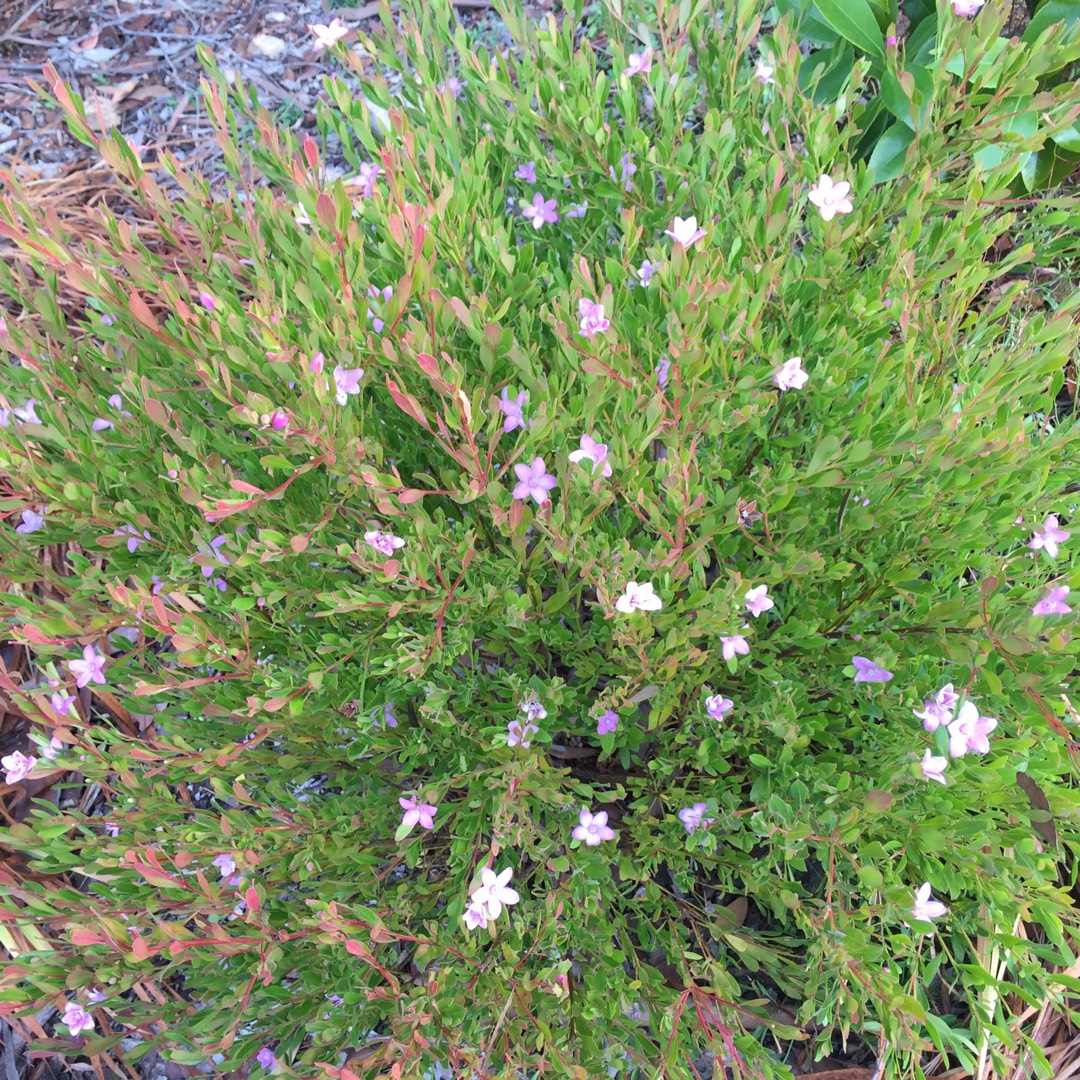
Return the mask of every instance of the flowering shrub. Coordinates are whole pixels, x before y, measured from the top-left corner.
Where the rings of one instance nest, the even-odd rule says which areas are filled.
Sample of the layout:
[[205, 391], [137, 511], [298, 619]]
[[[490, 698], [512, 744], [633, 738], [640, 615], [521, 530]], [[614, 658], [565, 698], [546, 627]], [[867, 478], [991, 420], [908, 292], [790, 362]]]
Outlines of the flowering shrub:
[[[446, 3], [415, 3], [404, 22], [350, 51], [328, 26], [315, 39], [345, 67], [326, 87], [320, 142], [275, 129], [251, 92], [210, 66], [204, 94], [232, 180], [219, 192], [166, 154], [156, 175], [116, 133], [98, 143], [145, 219], [139, 230], [106, 212], [100, 239], [78, 245], [55, 217], [36, 221], [16, 191], [0, 206], [0, 230], [32, 259], [36, 277], [5, 274], [11, 308], [0, 342], [12, 355], [0, 429], [6, 634], [32, 651], [41, 679], [3, 686], [26, 719], [24, 743], [3, 761], [17, 814], [3, 841], [26, 854], [34, 876], [7, 876], [4, 920], [39, 944], [7, 965], [1, 1008], [16, 1015], [55, 1007], [37, 1051], [94, 1056], [126, 1041], [130, 1060], [156, 1046], [179, 1063], [307, 1076], [636, 1076], [702, 1076], [704, 1051], [739, 1075], [782, 1077], [850, 1037], [891, 1076], [919, 1076], [924, 1054], [965, 1069], [1026, 1046], [1011, 1006], [1075, 992], [1076, 916], [1058, 864], [1079, 842], [1067, 682], [1075, 664], [1077, 420], [1056, 402], [1076, 338], [1073, 296], [1050, 310], [1016, 310], [1031, 243], [1067, 223], [1036, 208], [1020, 219], [1000, 187], [973, 179], [961, 148], [1003, 126], [951, 84], [939, 89], [951, 127], [919, 137], [905, 179], [879, 187], [850, 160], [859, 118], [819, 109], [790, 76], [797, 45], [780, 25], [770, 87], [763, 86], [753, 3], [722, 19], [698, 3], [663, 10], [649, 40], [615, 35], [602, 55], [566, 21], [537, 28], [508, 11], [513, 53], [474, 51]], [[78, 772], [99, 785], [102, 802], [28, 804], [37, 781]], [[75, 134], [96, 142], [70, 89], [49, 80]], [[1080, 98], [1045, 106], [1051, 126]], [[998, 80], [1023, 78], [998, 59]]]

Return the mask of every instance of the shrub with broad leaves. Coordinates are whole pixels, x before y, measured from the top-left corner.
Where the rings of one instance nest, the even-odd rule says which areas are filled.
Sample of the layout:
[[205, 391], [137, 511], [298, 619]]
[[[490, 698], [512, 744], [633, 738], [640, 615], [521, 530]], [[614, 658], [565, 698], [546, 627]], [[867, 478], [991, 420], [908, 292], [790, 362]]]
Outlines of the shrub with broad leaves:
[[[665, 5], [631, 36], [611, 0], [603, 48], [578, 35], [573, 13], [538, 26], [506, 10], [513, 49], [486, 52], [455, 22], [449, 3], [415, 0], [376, 37], [318, 36], [343, 67], [326, 85], [317, 139], [277, 129], [252, 90], [208, 65], [204, 95], [229, 177], [202, 178], [166, 152], [152, 167], [117, 133], [98, 138], [73, 92], [48, 71], [47, 92], [118, 174], [132, 207], [103, 213], [97, 238], [70, 236], [57, 216], [35, 217], [12, 180], [0, 208], [0, 232], [23, 253], [8, 270], [0, 461], [5, 635], [33, 655], [36, 681], [1, 680], [26, 734], [5, 758], [12, 819], [1, 840], [23, 860], [4, 872], [3, 924], [23, 943], [5, 969], [2, 1010], [49, 1017], [34, 1050], [79, 1055], [160, 1050], [176, 1062], [302, 1076], [700, 1076], [706, 1051], [737, 1075], [779, 1077], [831, 1050], [833, 1035], [864, 1039], [887, 1076], [915, 1076], [936, 1051], [950, 1068], [1005, 1060], [1021, 1004], [1075, 991], [1076, 918], [1063, 859], [1080, 841], [1069, 680], [1075, 667], [1080, 433], [1062, 388], [1077, 339], [1075, 295], [1034, 303], [1025, 277], [1067, 222], [1007, 198], [1015, 152], [1006, 120], [945, 81], [899, 181], [875, 185], [854, 154], [863, 106], [821, 108], [799, 88], [797, 42], [782, 21], [767, 57], [757, 46], [763, 3]], [[82, 775], [94, 798], [30, 802], [35, 780]], [[1037, 123], [1054, 130], [1080, 108], [1080, 93], [1066, 86], [1043, 100]], [[974, 132], [1003, 149], [1001, 175], [971, 172]], [[1024, 79], [1003, 54], [990, 59], [1001, 95]]]

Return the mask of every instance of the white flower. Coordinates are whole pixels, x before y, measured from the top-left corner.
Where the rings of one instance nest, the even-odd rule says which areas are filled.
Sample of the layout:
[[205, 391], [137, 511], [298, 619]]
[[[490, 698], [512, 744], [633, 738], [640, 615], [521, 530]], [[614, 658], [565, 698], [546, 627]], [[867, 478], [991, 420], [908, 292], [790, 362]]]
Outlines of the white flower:
[[513, 875], [513, 867], [508, 867], [498, 874], [489, 867], [480, 868], [481, 884], [471, 895], [472, 907], [479, 907], [487, 919], [496, 920], [505, 906], [509, 906], [519, 903], [520, 895], [507, 885]]
[[652, 583], [639, 583], [632, 581], [627, 583], [624, 593], [617, 601], [615, 606], [617, 611], [624, 613], [630, 613], [636, 610], [651, 611], [659, 611], [662, 606], [662, 600], [655, 594]]
[[335, 18], [328, 25], [316, 24], [307, 26], [316, 39], [312, 51], [321, 52], [328, 48], [349, 34], [349, 27], [339, 18]]
[[806, 383], [809, 377], [807, 372], [802, 369], [802, 357], [796, 356], [786, 361], [780, 368], [773, 373], [773, 379], [777, 387], [782, 391], [794, 389], [801, 389]]
[[817, 206], [821, 214], [822, 219], [827, 222], [838, 214], [846, 214], [852, 212], [853, 206], [850, 197], [851, 186], [847, 181], [835, 182], [828, 176], [823, 174], [816, 185], [809, 190], [808, 197], [810, 202]]
[[705, 230], [698, 227], [697, 217], [691, 217], [684, 219], [676, 216], [671, 228], [664, 232], [677, 243], [681, 244], [684, 248], [688, 248], [705, 236]]
[[775, 68], [762, 56], [757, 60], [754, 73], [754, 77], [765, 86], [775, 82], [774, 76]]
[[774, 607], [774, 601], [767, 595], [768, 585], [763, 584], [750, 589], [745, 595], [745, 606], [750, 614], [757, 617]]

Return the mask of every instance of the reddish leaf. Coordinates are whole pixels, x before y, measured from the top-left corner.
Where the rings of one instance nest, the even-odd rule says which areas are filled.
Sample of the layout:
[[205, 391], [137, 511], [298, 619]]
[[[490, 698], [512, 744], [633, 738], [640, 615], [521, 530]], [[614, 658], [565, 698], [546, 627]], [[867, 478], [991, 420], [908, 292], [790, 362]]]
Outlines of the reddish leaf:
[[128, 307], [132, 314], [140, 324], [153, 331], [160, 332], [160, 326], [146, 303], [134, 288], [129, 293]]

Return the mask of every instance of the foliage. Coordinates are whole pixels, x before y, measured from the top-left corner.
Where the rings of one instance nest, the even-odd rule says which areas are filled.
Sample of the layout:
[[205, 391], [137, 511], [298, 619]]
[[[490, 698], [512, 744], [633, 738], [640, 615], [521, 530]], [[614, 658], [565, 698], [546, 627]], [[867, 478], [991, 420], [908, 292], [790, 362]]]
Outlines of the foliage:
[[[1039, 102], [1039, 136], [1010, 142], [999, 102], [1029, 92], [1032, 75], [999, 54], [980, 83], [931, 77], [929, 109], [892, 184], [851, 166], [864, 127], [851, 76], [848, 123], [800, 87], [798, 46], [787, 23], [775, 28], [776, 86], [753, 79], [761, 6], [659, 5], [651, 42], [612, 35], [609, 60], [575, 34], [575, 12], [538, 28], [508, 9], [514, 52], [476, 51], [446, 3], [417, 2], [354, 52], [335, 44], [347, 73], [327, 82], [321, 144], [275, 127], [251, 90], [209, 65], [204, 97], [232, 178], [218, 189], [166, 153], [156, 176], [117, 132], [97, 143], [144, 217], [140, 229], [106, 211], [101, 239], [80, 244], [54, 217], [36, 221], [16, 190], [1, 206], [0, 230], [33, 260], [36, 276], [7, 271], [9, 372], [1, 447], [5, 625], [60, 687], [7, 684], [42, 744], [56, 731], [66, 748], [32, 774], [78, 769], [108, 797], [104, 816], [42, 800], [3, 836], [36, 873], [9, 881], [3, 919], [37, 944], [7, 968], [0, 999], [8, 1012], [87, 1002], [97, 1026], [74, 1039], [59, 1025], [36, 1049], [93, 1055], [132, 1033], [180, 1061], [237, 1070], [263, 1047], [296, 1076], [456, 1075], [692, 1077], [705, 1048], [741, 1075], [790, 1077], [794, 1053], [828, 1054], [834, 1036], [865, 1036], [889, 1076], [916, 1076], [935, 1047], [956, 1067], [1026, 1049], [1008, 1004], [1068, 997], [1077, 935], [1067, 869], [1080, 841], [1066, 693], [1078, 650], [1070, 615], [1033, 616], [1048, 587], [1080, 584], [1076, 536], [1055, 554], [1027, 543], [1075, 517], [1076, 417], [1054, 406], [1076, 338], [1075, 297], [1018, 319], [1012, 268], [1037, 261], [1024, 230], [1064, 236], [1071, 203], [1018, 220], [1005, 187], [1030, 144], [1080, 111], [1075, 90]], [[947, 682], [997, 721], [988, 752], [953, 757], [939, 785], [920, 771], [924, 751], [947, 757], [948, 727], [929, 733], [911, 713]], [[461, 920], [481, 869], [511, 870], [520, 901], [471, 932]], [[806, 197], [823, 173], [851, 183], [852, 212], [826, 220]], [[72, 91], [55, 78], [48, 89], [81, 139], [97, 142]], [[523, 465], [557, 481], [548, 501], [514, 497]], [[949, 910], [929, 925], [914, 918], [914, 891], [926, 881]], [[617, 839], [585, 844], [581, 812], [606, 811]], [[653, 584], [660, 610], [623, 611], [629, 582]], [[611, 472], [571, 455], [586, 434], [607, 447]], [[675, 244], [664, 232], [693, 214], [705, 236]], [[776, 373], [797, 353], [808, 379], [779, 390]], [[627, 56], [653, 45], [652, 70], [626, 76]], [[61, 713], [74, 676], [90, 681], [101, 653], [104, 672]], [[972, 151], [990, 143], [1002, 151], [997, 167], [977, 169]], [[437, 807], [430, 830], [402, 805]], [[972, 47], [981, 30], [958, 28], [957, 48]], [[724, 659], [722, 637], [750, 646]], [[64, 565], [41, 555], [68, 544]]]

